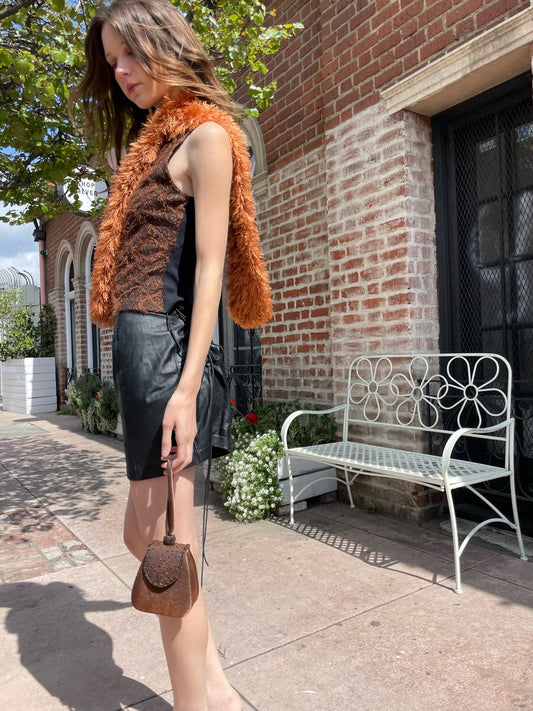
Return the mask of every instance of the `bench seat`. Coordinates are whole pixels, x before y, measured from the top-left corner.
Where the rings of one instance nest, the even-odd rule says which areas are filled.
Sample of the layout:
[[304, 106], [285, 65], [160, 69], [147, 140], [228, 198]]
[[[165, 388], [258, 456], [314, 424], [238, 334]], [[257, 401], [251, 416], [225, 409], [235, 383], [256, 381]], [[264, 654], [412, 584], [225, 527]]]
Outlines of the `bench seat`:
[[[315, 461], [352, 472], [398, 479], [420, 484], [444, 491], [443, 460], [440, 456], [414, 452], [349, 441], [291, 448], [290, 455], [308, 460]], [[479, 483], [510, 475], [510, 471], [500, 467], [455, 459], [451, 459], [447, 471], [447, 479], [451, 489]]]

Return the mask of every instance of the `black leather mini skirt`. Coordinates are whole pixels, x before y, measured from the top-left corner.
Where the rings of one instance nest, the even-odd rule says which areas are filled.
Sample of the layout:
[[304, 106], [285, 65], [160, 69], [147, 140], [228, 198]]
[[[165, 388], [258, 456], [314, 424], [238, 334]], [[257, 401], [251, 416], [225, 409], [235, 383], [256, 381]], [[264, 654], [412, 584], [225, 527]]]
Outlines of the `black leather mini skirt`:
[[[122, 421], [128, 479], [143, 480], [163, 475], [161, 464], [162, 421], [167, 403], [178, 384], [187, 349], [189, 322], [183, 315], [130, 312], [120, 312], [115, 320], [113, 340], [113, 375]], [[191, 466], [197, 465], [211, 458], [227, 454], [230, 450], [231, 408], [227, 378], [224, 367], [222, 348], [212, 343], [207, 357], [197, 402], [197, 434], [194, 442]]]

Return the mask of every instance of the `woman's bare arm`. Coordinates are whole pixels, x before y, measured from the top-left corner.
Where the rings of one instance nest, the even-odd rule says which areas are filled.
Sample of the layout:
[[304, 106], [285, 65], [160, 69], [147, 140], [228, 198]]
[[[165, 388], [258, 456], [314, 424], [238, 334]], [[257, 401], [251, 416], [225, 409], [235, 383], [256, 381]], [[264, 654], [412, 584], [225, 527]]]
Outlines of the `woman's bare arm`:
[[221, 292], [228, 230], [230, 193], [232, 176], [232, 157], [230, 140], [224, 129], [217, 124], [209, 122], [203, 124], [193, 131], [176, 154], [176, 160], [169, 163], [169, 173], [177, 184], [188, 186], [194, 196], [195, 208], [196, 264], [194, 299], [190, 335], [186, 359], [178, 387], [170, 399], [163, 419], [162, 458], [169, 455], [173, 430], [178, 447], [177, 459], [174, 466], [177, 472], [187, 466], [192, 458], [192, 447], [196, 431], [196, 399], [200, 387], [205, 361], [216, 323]]

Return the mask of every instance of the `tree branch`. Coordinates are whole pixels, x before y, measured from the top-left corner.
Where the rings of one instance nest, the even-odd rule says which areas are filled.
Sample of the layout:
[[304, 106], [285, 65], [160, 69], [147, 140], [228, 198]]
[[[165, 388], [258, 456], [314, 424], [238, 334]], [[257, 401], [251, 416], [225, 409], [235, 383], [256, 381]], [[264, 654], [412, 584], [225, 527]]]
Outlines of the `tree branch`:
[[38, 0], [19, 0], [17, 3], [0, 11], [0, 21], [15, 14], [20, 10], [31, 6], [34, 4], [39, 4]]

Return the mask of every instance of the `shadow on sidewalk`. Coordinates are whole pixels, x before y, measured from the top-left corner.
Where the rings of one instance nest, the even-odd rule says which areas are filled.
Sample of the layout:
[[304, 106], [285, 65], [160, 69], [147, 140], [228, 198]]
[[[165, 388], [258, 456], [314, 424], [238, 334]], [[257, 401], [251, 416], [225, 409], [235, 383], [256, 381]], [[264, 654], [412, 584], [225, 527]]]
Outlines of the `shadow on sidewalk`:
[[[171, 706], [148, 687], [132, 678], [125, 677], [120, 667], [113, 661], [113, 643], [109, 634], [88, 619], [87, 614], [113, 612], [130, 606], [130, 604], [103, 600], [87, 601], [76, 586], [60, 582], [52, 582], [44, 585], [31, 582], [0, 585], [0, 606], [9, 609], [6, 619], [6, 630], [17, 637], [20, 662], [41, 685], [66, 708], [72, 711], [114, 711], [124, 708], [138, 709], [147, 708], [142, 704], [151, 698], [150, 711], [171, 711]], [[131, 653], [142, 657], [142, 639]], [[34, 708], [24, 699], [18, 698], [19, 708]], [[3, 708], [16, 708], [9, 705]]]
[[327, 546], [338, 550], [347, 555], [358, 559], [370, 566], [389, 570], [429, 584], [447, 589], [451, 588], [450, 577], [453, 573], [453, 564], [442, 557], [426, 555], [421, 551], [388, 540], [381, 535], [355, 527], [340, 520], [323, 517], [312, 508], [300, 513], [293, 526], [290, 525], [289, 517], [270, 517], [272, 522], [307, 538], [315, 540]]
[[[117, 470], [116, 478], [123, 477], [125, 470], [123, 454], [119, 451], [115, 453], [99, 453], [63, 444], [52, 438], [46, 439], [40, 436], [0, 441], [0, 458], [3, 468], [19, 481], [32, 495], [49, 505], [53, 503], [55, 515], [67, 514], [71, 517], [77, 516], [85, 520], [98, 520], [116, 485], [114, 477], [109, 475], [110, 470]], [[0, 489], [0, 510], [9, 506], [11, 497], [11, 490], [4, 493]]]

